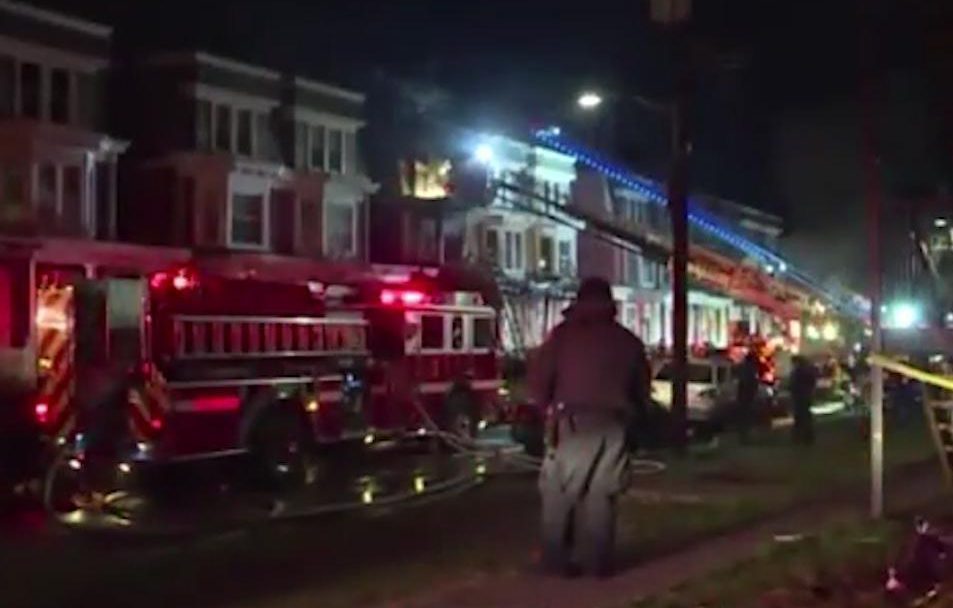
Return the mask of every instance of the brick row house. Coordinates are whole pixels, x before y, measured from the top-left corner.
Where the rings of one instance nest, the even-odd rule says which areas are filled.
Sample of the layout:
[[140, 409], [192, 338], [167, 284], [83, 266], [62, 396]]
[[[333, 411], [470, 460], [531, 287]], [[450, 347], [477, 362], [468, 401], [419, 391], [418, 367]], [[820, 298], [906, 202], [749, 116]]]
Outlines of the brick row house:
[[[134, 142], [130, 150], [130, 169], [123, 182], [125, 204], [119, 217], [123, 233], [137, 241], [185, 247], [207, 252], [224, 251], [313, 258], [337, 261], [358, 261], [367, 259], [366, 231], [369, 196], [375, 188], [363, 171], [357, 150], [357, 134], [362, 125], [363, 94], [202, 53], [157, 54], [134, 62], [122, 69], [123, 131]], [[157, 224], [171, 227], [167, 232], [155, 232]]]
[[27, 236], [40, 233], [52, 236], [109, 239], [115, 237], [117, 161], [129, 144], [110, 136], [104, 121], [104, 101], [112, 31], [107, 27], [5, 0], [0, 2], [0, 230], [10, 236]]

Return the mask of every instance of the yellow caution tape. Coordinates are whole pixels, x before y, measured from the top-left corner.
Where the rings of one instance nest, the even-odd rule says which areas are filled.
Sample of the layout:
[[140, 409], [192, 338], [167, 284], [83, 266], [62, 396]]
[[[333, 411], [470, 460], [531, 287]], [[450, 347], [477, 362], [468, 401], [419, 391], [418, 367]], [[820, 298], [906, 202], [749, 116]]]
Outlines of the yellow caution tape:
[[891, 358], [878, 354], [872, 354], [868, 360], [871, 365], [881, 367], [885, 369], [940, 388], [953, 391], [953, 377], [928, 372]]

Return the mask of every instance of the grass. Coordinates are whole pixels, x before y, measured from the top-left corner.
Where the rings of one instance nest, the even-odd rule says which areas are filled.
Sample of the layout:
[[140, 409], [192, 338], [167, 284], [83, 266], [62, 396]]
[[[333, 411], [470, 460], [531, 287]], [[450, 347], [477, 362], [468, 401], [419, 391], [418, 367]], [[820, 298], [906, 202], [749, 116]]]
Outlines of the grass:
[[700, 606], [731, 606], [739, 608], [750, 606], [765, 606], [815, 608], [851, 605], [861, 607], [881, 606], [880, 578], [891, 555], [895, 552], [904, 532], [903, 526], [895, 522], [863, 522], [836, 525], [816, 535], [792, 542], [774, 542], [764, 546], [760, 553], [751, 558], [731, 565], [700, 580], [689, 583], [660, 596], [632, 604], [632, 608], [696, 608]]

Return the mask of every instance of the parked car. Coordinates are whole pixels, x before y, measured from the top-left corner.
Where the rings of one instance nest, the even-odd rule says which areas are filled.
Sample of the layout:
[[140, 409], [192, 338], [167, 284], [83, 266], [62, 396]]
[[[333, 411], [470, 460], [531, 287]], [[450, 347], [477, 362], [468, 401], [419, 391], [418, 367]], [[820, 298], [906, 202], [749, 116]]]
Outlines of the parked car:
[[[696, 434], [707, 434], [719, 432], [729, 423], [737, 402], [738, 382], [736, 366], [728, 358], [714, 357], [703, 359], [689, 359], [687, 374], [687, 413], [690, 426]], [[672, 377], [673, 371], [671, 361], [664, 362], [652, 378], [652, 399], [665, 409], [670, 409], [672, 401]], [[774, 388], [765, 384], [760, 384], [755, 404], [761, 416], [756, 416], [756, 420], [762, 420], [773, 415], [774, 395]]]

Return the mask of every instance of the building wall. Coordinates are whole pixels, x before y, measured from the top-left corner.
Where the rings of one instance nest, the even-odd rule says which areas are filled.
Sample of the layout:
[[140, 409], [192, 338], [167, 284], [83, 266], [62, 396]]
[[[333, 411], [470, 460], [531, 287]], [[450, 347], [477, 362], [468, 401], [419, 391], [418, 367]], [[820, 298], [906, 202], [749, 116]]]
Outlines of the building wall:
[[113, 239], [116, 198], [116, 160], [125, 148], [124, 144], [105, 135], [102, 130], [103, 97], [111, 34], [110, 28], [12, 2], [0, 2], [0, 229], [7, 233]]
[[[202, 53], [153, 56], [141, 59], [129, 69], [128, 80], [137, 84], [125, 92], [128, 133], [137, 137], [136, 154], [130, 161], [135, 178], [128, 183], [129, 216], [149, 216], [139, 209], [154, 197], [143, 191], [155, 188], [153, 176], [158, 172], [171, 171], [175, 186], [161, 188], [171, 222], [167, 235], [150, 235], [156, 225], [135, 227], [136, 220], [123, 223], [134, 240], [181, 242], [190, 246], [340, 260], [365, 260], [367, 256], [367, 199], [374, 186], [362, 171], [357, 144], [363, 95]], [[144, 92], [155, 90], [151, 98]]]

